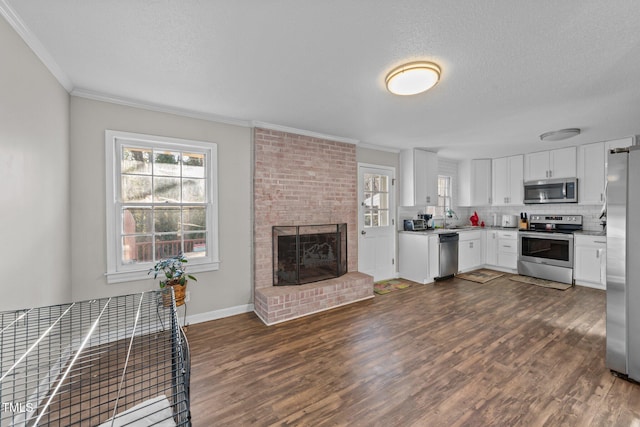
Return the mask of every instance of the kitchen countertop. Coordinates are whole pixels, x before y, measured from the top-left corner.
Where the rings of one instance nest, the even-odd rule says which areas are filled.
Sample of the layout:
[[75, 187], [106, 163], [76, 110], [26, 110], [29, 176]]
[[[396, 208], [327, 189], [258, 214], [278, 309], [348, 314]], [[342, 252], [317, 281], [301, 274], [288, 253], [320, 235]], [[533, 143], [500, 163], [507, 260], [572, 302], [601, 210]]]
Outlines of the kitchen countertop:
[[583, 230], [579, 231], [573, 233], [575, 234], [585, 235], [592, 236], [606, 236], [606, 231], [602, 230], [595, 231], [593, 230]]
[[[437, 234], [455, 232], [459, 232], [483, 230], [493, 230], [516, 231], [527, 231], [511, 227], [512, 228], [497, 226], [487, 226], [483, 227], [477, 226], [472, 226], [461, 226], [458, 228], [450, 228], [442, 229], [444, 228], [431, 229], [424, 231], [409, 231], [399, 230], [398, 233], [425, 234]], [[576, 234], [591, 236], [606, 236], [606, 232], [601, 230], [580, 230], [573, 233]]]
[[519, 229], [515, 228], [511, 228], [496, 226], [485, 226], [485, 227], [466, 225], [468, 226], [461, 226], [454, 228], [441, 228], [431, 229], [424, 231], [409, 231], [399, 230], [398, 233], [424, 234], [436, 234], [456, 232], [476, 231], [483, 230], [497, 230], [516, 231]]

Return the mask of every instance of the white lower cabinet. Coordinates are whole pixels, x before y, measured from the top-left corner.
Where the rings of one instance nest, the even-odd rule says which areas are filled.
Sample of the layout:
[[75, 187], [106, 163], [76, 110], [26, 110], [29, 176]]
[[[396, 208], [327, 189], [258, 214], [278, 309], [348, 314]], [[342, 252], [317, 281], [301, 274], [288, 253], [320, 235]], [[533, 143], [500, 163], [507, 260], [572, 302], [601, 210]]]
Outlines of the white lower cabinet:
[[574, 238], [574, 277], [575, 283], [579, 285], [601, 289], [606, 289], [606, 236], [593, 236], [576, 234]]
[[482, 257], [483, 252], [482, 243], [482, 231], [466, 231], [464, 232], [459, 232], [458, 271], [463, 272], [469, 271], [479, 267], [483, 264]]
[[[496, 230], [474, 230], [459, 231], [458, 262], [458, 272], [467, 272], [484, 266], [491, 267], [504, 271], [516, 272], [517, 268], [517, 231], [494, 229]], [[432, 283], [436, 277], [439, 277], [439, 233], [424, 233], [400, 232], [398, 236], [399, 246], [399, 260], [398, 265], [400, 277], [423, 284]]]
[[498, 266], [501, 267], [513, 270], [517, 270], [518, 249], [517, 251], [518, 243], [518, 231], [504, 231], [502, 230], [498, 232]]
[[431, 281], [434, 281], [435, 277], [440, 277], [440, 272], [439, 270], [440, 266], [439, 241], [439, 237], [436, 233], [429, 236], [429, 276], [431, 279]]
[[429, 235], [420, 233], [399, 233], [399, 269], [400, 277], [420, 283], [429, 283], [428, 277], [429, 271], [428, 265], [429, 261], [428, 240]]
[[485, 247], [485, 261], [488, 266], [498, 266], [498, 230], [487, 230], [486, 234]]
[[517, 261], [518, 255], [517, 251], [518, 241], [518, 232], [506, 230], [487, 230], [485, 245], [485, 264], [490, 267], [497, 267], [503, 270], [513, 271], [517, 270]]

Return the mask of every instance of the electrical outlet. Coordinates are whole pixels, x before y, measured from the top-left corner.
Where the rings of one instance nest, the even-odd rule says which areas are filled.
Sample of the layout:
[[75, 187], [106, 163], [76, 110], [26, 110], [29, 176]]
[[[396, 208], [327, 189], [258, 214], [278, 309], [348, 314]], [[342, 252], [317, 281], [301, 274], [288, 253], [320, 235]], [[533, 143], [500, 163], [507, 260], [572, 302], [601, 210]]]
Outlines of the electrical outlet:
[[185, 300], [183, 301], [188, 302], [190, 301], [190, 291], [186, 291], [185, 294]]

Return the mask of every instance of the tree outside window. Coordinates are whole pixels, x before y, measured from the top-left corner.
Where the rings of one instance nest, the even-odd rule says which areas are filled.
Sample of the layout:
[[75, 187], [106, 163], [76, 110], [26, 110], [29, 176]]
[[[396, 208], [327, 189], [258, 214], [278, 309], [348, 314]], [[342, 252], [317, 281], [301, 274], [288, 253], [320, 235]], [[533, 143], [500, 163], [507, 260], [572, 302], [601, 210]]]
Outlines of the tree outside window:
[[216, 182], [217, 146], [212, 143], [176, 139], [111, 131], [107, 131], [106, 141], [109, 157], [107, 184], [108, 204], [107, 208], [108, 268], [107, 276], [110, 282], [141, 279], [141, 272], [147, 273], [148, 267], [160, 260], [182, 254], [191, 261], [192, 271], [216, 270], [218, 265]]

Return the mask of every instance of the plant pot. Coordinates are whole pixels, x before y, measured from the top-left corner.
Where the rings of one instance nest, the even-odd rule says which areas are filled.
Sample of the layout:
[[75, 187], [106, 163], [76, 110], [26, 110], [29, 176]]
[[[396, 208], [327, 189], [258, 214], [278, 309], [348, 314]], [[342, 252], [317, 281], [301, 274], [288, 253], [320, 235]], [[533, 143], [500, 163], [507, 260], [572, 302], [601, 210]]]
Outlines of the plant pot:
[[171, 306], [171, 296], [169, 288], [173, 288], [175, 298], [176, 306], [184, 305], [186, 296], [187, 280], [183, 286], [177, 280], [173, 281], [166, 283], [163, 289], [163, 304], [166, 308]]

